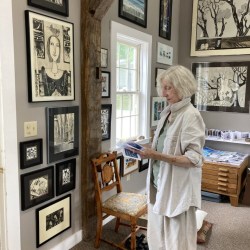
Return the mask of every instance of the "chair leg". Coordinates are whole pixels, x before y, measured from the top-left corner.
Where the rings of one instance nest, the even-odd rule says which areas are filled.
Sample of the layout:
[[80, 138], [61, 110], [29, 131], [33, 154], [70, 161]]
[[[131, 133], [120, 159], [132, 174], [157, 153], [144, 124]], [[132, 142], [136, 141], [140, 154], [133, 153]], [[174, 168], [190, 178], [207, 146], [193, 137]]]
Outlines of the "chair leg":
[[116, 220], [115, 228], [115, 232], [119, 232], [118, 231], [120, 224], [120, 218], [117, 217]]
[[131, 250], [135, 250], [136, 248], [136, 227], [137, 227], [136, 223], [131, 223]]
[[97, 217], [97, 225], [96, 234], [95, 245], [94, 243], [95, 248], [99, 248], [100, 246], [101, 237], [102, 233], [102, 223], [103, 225], [102, 217], [98, 216]]

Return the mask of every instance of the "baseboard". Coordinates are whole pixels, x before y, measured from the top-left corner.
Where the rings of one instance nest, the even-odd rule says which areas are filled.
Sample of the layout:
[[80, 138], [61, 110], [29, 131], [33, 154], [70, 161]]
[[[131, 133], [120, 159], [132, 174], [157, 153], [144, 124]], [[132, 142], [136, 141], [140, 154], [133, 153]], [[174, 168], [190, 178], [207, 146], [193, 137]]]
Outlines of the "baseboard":
[[72, 235], [56, 246], [50, 249], [53, 250], [66, 250], [70, 249], [76, 245], [80, 242], [82, 241], [82, 230], [79, 231]]

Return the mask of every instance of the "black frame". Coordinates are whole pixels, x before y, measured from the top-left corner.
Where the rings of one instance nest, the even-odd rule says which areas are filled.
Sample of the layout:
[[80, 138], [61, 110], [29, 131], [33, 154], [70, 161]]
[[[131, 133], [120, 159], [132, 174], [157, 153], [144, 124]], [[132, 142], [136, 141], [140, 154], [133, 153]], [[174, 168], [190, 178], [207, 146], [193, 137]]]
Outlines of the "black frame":
[[[110, 98], [110, 86], [111, 78], [110, 80], [111, 74], [111, 73], [107, 71], [103, 71], [101, 72], [102, 76], [101, 75], [102, 83], [102, 98]], [[106, 76], [106, 79], [108, 80], [104, 81], [103, 82], [103, 77]], [[106, 86], [106, 89], [103, 88]], [[105, 82], [105, 86], [103, 83]]]
[[[65, 196], [37, 209], [36, 210], [36, 244], [37, 248], [41, 246], [53, 238], [65, 231], [71, 227], [71, 194], [69, 194]], [[52, 227], [53, 231], [51, 233], [50, 230]]]
[[[46, 168], [20, 175], [21, 187], [21, 207], [22, 211], [32, 207], [49, 200], [53, 198], [54, 196], [54, 168], [55, 167], [51, 166]], [[44, 190], [44, 185], [39, 185], [42, 183], [41, 182], [47, 184], [46, 190]], [[43, 193], [44, 191], [48, 192], [39, 196], [38, 196], [39, 192]], [[37, 196], [39, 197], [35, 198], [36, 194]], [[40, 182], [38, 181], [40, 178]], [[46, 181], [44, 180], [47, 179]], [[36, 187], [38, 186], [39, 188]]]
[[161, 68], [155, 68], [155, 87], [157, 87], [157, 81], [156, 80], [159, 73], [160, 75], [160, 72], [158, 72], [159, 70], [163, 71], [167, 69]]
[[[69, 22], [26, 10], [25, 12], [26, 34], [27, 65], [28, 83], [28, 101], [31, 102], [67, 101], [71, 101], [75, 99], [75, 88], [74, 65], [74, 23]], [[56, 40], [55, 44], [59, 44], [57, 48], [57, 58], [51, 56], [50, 47], [54, 44], [50, 43], [50, 39]], [[52, 64], [57, 67], [57, 72], [51, 72]]]
[[[159, 36], [169, 40], [171, 40], [171, 33], [172, 15], [172, 0], [160, 0], [160, 6], [159, 23]], [[167, 3], [167, 5], [164, 9], [164, 7]]]
[[[192, 71], [198, 83], [198, 90], [192, 98], [192, 103], [201, 111], [215, 111], [232, 112], [249, 113], [250, 87], [250, 62], [198, 62], [192, 64]], [[242, 107], [242, 102], [244, 102], [244, 107]], [[238, 82], [234, 82], [236, 78]]]
[[[61, 162], [57, 164], [56, 165], [56, 195], [60, 195], [69, 191], [75, 189], [76, 175], [76, 158]], [[65, 174], [62, 173], [68, 170], [65, 177]], [[62, 183], [65, 182], [67, 183]]]
[[[147, 0], [144, 0], [144, 6], [143, 10], [144, 18], [139, 18], [132, 14], [123, 10], [124, 2], [123, 0], [119, 0], [119, 8], [118, 12], [119, 16], [120, 17], [126, 20], [143, 27], [146, 28], [147, 26]], [[135, 3], [136, 1], [137, 0], [133, 0], [131, 4], [131, 5]], [[133, 10], [136, 8], [132, 8]]]
[[108, 49], [102, 48], [101, 49], [101, 67], [103, 68], [107, 68], [108, 66]]
[[109, 140], [111, 135], [111, 122], [112, 108], [112, 104], [104, 104], [102, 105], [101, 106], [101, 125], [102, 137], [102, 141], [107, 140]]
[[[72, 106], [70, 107], [46, 108], [46, 113], [47, 135], [47, 162], [49, 163], [64, 159], [73, 156], [78, 155], [79, 151], [79, 106]], [[55, 129], [54, 129], [56, 124], [58, 133], [57, 138], [54, 133]], [[65, 132], [64, 134], [59, 132], [58, 129]], [[59, 118], [61, 119], [62, 123], [59, 122]]]
[[43, 163], [43, 149], [42, 144], [43, 146], [43, 140], [41, 139], [35, 139], [37, 140], [33, 140], [22, 142], [20, 142], [20, 168], [23, 169], [28, 168], [33, 166], [38, 165]]
[[38, 8], [48, 11], [64, 16], [68, 17], [69, 15], [69, 5], [68, 0], [62, 0], [62, 5], [60, 5], [56, 3], [50, 2], [46, 0], [28, 0], [28, 5]]
[[149, 159], [141, 159], [143, 160], [139, 161], [139, 172], [141, 172], [147, 169], [148, 169], [149, 163]]

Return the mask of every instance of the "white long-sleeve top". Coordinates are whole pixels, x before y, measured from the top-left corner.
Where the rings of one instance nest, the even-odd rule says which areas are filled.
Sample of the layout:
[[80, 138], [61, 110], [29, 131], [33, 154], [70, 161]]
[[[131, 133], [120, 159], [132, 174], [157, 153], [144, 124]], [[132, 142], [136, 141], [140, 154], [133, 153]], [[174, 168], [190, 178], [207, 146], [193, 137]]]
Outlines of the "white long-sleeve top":
[[169, 217], [174, 217], [188, 210], [190, 206], [201, 207], [201, 168], [203, 161], [202, 151], [205, 141], [205, 126], [202, 118], [198, 110], [190, 103], [190, 98], [187, 98], [179, 102], [168, 106], [163, 111], [157, 127], [152, 145], [152, 148], [155, 149], [159, 134], [169, 113], [171, 112], [171, 116], [170, 125], [166, 137], [164, 141], [163, 154], [174, 155], [178, 156], [185, 155], [196, 167], [181, 167], [165, 162], [161, 161], [157, 183], [157, 192], [156, 197], [153, 195], [152, 188], [156, 189], [151, 182], [152, 166], [153, 160], [150, 161], [147, 179], [147, 186], [148, 202], [155, 204], [153, 208], [154, 213], [163, 215]]

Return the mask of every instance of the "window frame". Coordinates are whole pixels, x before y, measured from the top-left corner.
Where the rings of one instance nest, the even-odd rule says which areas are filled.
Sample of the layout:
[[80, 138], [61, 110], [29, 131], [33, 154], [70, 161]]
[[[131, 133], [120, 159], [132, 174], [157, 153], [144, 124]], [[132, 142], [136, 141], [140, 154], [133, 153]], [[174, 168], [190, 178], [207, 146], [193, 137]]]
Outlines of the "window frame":
[[116, 52], [117, 40], [124, 40], [128, 43], [132, 43], [134, 45], [140, 45], [140, 63], [140, 75], [141, 89], [142, 93], [140, 97], [140, 119], [139, 128], [141, 128], [140, 135], [144, 135], [146, 138], [150, 138], [150, 106], [151, 84], [151, 72], [152, 42], [152, 36], [148, 34], [118, 23], [111, 20], [111, 73], [112, 77], [111, 82], [111, 102], [113, 107], [113, 111], [112, 115], [111, 124], [112, 131], [111, 132], [111, 136], [110, 149], [116, 149]]

